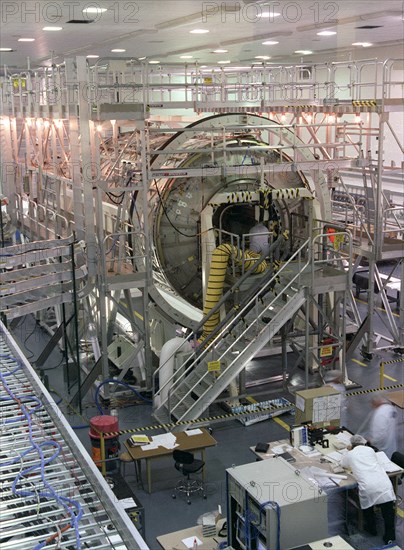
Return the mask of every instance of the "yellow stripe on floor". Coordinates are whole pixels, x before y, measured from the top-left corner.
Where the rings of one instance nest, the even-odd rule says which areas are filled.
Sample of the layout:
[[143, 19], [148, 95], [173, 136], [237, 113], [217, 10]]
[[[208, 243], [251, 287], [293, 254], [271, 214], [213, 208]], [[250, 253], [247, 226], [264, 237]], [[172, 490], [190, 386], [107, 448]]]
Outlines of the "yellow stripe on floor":
[[[367, 304], [368, 302], [365, 301], [357, 298], [355, 296], [355, 301], [356, 301], [363, 304]], [[385, 309], [380, 307], [376, 307], [375, 309], [383, 312], [386, 313], [386, 311]], [[396, 313], [392, 312], [392, 315], [396, 317], [399, 317], [400, 315]]]
[[354, 362], [362, 366], [366, 367], [368, 366], [367, 364], [356, 359], [352, 359], [352, 362]]
[[285, 422], [278, 417], [273, 417], [272, 420], [288, 431], [290, 431], [290, 426]]
[[386, 378], [394, 382], [396, 382], [398, 381], [394, 378], [385, 374], [383, 375], [385, 379]]
[[250, 402], [252, 404], [254, 404], [258, 402], [252, 397], [248, 396], [247, 398], [246, 396], [246, 400]]
[[397, 516], [401, 517], [399, 518], [404, 518], [404, 510], [401, 509], [397, 507], [396, 512]]

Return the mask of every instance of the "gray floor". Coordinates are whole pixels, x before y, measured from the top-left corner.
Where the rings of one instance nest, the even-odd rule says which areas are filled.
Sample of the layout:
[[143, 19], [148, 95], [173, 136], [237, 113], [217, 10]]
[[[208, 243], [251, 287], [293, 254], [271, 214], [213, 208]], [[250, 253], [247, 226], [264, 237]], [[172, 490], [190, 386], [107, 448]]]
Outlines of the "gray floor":
[[[212, 424], [213, 435], [218, 442], [217, 446], [206, 450], [207, 499], [195, 498], [190, 506], [181, 498], [171, 499], [172, 489], [179, 476], [170, 457], [153, 463], [153, 492], [150, 496], [136, 480], [133, 464], [126, 466], [126, 478], [145, 508], [146, 524], [146, 541], [152, 549], [158, 548], [155, 536], [194, 525], [203, 513], [215, 510], [220, 503], [225, 513], [225, 470], [234, 466], [254, 461], [254, 457], [248, 448], [260, 441], [273, 441], [288, 437], [288, 431], [273, 420], [269, 420], [247, 427], [235, 420]], [[64, 399], [68, 398], [67, 379], [60, 352], [56, 348], [42, 369], [47, 385], [54, 390], [55, 401], [62, 400], [60, 406], [72, 426], [87, 426], [75, 431], [88, 450], [92, 447], [87, 430], [89, 419], [99, 413], [94, 404], [94, 395], [88, 395], [83, 403], [82, 415], [76, 414], [66, 407]], [[349, 516], [349, 533], [347, 533], [342, 510], [341, 495], [333, 494], [329, 501], [329, 535], [340, 534], [356, 549], [365, 550], [382, 547], [382, 519], [378, 518], [380, 536], [370, 537], [357, 529], [355, 515]], [[365, 389], [379, 387], [379, 361], [402, 357], [386, 352], [377, 353], [371, 361], [365, 361], [358, 351], [348, 368], [349, 377]], [[32, 316], [20, 320], [12, 331], [32, 364], [49, 338]], [[354, 433], [360, 428], [365, 436], [367, 427], [363, 424], [370, 410], [371, 393], [349, 398], [344, 413], [344, 423]], [[151, 407], [146, 403], [134, 406], [126, 406], [122, 405], [118, 410], [120, 429], [157, 424], [151, 415]], [[247, 380], [259, 379], [279, 373], [279, 362], [274, 358], [269, 360], [254, 361], [249, 369]], [[386, 366], [386, 374], [395, 381], [387, 379], [388, 384], [404, 383], [403, 367], [404, 361]], [[397, 543], [404, 547], [403, 518], [397, 516]], [[403, 411], [399, 411], [399, 451], [404, 452], [403, 433]], [[295, 418], [289, 413], [279, 417], [286, 423], [293, 424]], [[268, 384], [268, 392], [273, 392], [274, 387]], [[269, 398], [273, 397], [272, 393], [268, 393]], [[266, 398], [260, 395], [259, 400]], [[292, 399], [290, 395], [282, 394]], [[150, 434], [159, 432], [155, 430]]]

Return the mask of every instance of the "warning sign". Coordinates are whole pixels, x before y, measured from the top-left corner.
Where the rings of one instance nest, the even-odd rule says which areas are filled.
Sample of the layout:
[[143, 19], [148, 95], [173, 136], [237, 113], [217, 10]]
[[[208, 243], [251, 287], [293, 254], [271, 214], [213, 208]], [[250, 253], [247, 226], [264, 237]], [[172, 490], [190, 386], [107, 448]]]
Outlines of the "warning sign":
[[218, 361], [209, 361], [208, 364], [208, 372], [220, 372], [220, 361], [216, 360]]

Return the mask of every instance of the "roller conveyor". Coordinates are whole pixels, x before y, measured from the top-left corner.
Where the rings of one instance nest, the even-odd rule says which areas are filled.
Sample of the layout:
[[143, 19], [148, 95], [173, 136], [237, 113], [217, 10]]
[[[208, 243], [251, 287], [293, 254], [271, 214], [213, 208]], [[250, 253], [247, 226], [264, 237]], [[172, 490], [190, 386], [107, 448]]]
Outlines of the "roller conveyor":
[[0, 324], [0, 549], [5, 550], [11, 549], [26, 550], [52, 549], [77, 550], [86, 548], [97, 549], [104, 548], [122, 550], [147, 549], [147, 546], [123, 509], [119, 508], [116, 498], [34, 371], [4, 326]]

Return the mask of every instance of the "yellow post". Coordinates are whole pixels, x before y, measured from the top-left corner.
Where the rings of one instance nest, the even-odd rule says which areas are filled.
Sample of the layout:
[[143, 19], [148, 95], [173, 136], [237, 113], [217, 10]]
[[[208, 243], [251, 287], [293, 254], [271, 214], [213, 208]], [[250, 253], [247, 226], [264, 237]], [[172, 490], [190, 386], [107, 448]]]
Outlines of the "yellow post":
[[380, 364], [380, 388], [383, 389], [384, 389], [384, 367], [385, 363], [382, 361]]
[[106, 475], [106, 465], [105, 458], [106, 460], [105, 451], [105, 441], [103, 432], [101, 432], [100, 435], [100, 443], [101, 463], [101, 471], [103, 476], [105, 477]]

